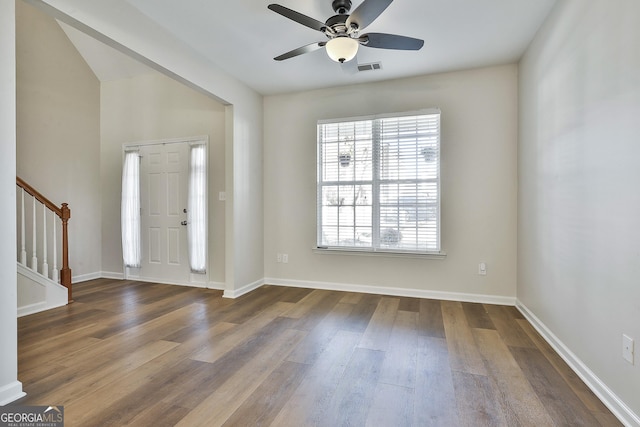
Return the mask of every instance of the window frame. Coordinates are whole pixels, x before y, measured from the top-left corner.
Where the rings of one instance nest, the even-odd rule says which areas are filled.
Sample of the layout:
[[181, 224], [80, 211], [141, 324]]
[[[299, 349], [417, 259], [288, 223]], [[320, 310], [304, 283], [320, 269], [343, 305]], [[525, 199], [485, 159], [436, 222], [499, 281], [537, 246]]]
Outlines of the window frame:
[[[413, 111], [333, 119], [325, 119], [317, 121], [316, 146], [316, 242], [313, 252], [320, 253], [338, 253], [362, 255], [378, 255], [408, 257], [444, 258], [446, 254], [442, 247], [441, 195], [442, 191], [441, 171], [442, 167], [441, 144], [442, 135], [441, 112], [439, 108], [430, 108]], [[437, 169], [436, 178], [431, 178], [430, 182], [435, 182], [437, 190], [437, 195], [435, 203], [436, 227], [436, 250], [407, 249], [388, 247], [384, 247], [380, 240], [380, 234], [384, 227], [380, 219], [381, 212], [380, 203], [381, 195], [380, 184], [385, 181], [380, 175], [381, 169], [380, 162], [381, 154], [380, 145], [382, 138], [378, 132], [381, 120], [417, 116], [428, 116], [437, 114]], [[322, 126], [329, 124], [351, 123], [353, 122], [371, 122], [372, 171], [371, 179], [362, 181], [370, 184], [372, 197], [371, 206], [372, 211], [371, 228], [372, 239], [371, 246], [323, 245], [323, 188], [332, 185], [341, 185], [340, 181], [326, 181], [322, 171], [326, 164], [323, 155], [323, 139], [321, 131]], [[350, 181], [346, 181], [344, 185], [362, 185], [361, 181], [354, 178]], [[398, 178], [387, 182], [400, 183], [404, 179]], [[419, 185], [420, 178], [409, 180]], [[354, 227], [358, 224], [354, 218]]]

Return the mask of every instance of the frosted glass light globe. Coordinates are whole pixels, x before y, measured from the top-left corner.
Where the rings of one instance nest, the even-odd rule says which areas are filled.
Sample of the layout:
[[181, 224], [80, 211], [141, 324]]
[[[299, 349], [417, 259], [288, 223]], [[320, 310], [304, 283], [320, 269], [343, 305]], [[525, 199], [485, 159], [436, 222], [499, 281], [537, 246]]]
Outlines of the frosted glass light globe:
[[334, 38], [328, 41], [326, 45], [326, 51], [329, 57], [333, 60], [341, 63], [350, 61], [356, 56], [359, 44], [358, 41], [349, 37], [344, 36]]

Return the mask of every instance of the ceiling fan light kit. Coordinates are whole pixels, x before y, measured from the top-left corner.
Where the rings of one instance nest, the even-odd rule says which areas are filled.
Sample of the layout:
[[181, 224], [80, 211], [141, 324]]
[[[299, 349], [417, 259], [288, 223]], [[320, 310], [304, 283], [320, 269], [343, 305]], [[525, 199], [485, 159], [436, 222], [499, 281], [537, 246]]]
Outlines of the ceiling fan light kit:
[[351, 0], [332, 0], [332, 7], [337, 15], [328, 18], [325, 23], [277, 4], [269, 4], [268, 9], [309, 28], [322, 32], [330, 40], [308, 44], [273, 58], [278, 61], [287, 59], [325, 47], [329, 57], [336, 62], [343, 63], [354, 59], [358, 51], [359, 45], [373, 48], [403, 50], [420, 50], [425, 42], [419, 39], [392, 34], [380, 33], [370, 33], [359, 36], [358, 32], [369, 25], [391, 4], [393, 0], [364, 0], [350, 15]]
[[359, 44], [357, 40], [349, 37], [337, 37], [328, 41], [326, 45], [326, 51], [328, 56], [333, 60], [340, 63], [348, 62], [356, 56]]

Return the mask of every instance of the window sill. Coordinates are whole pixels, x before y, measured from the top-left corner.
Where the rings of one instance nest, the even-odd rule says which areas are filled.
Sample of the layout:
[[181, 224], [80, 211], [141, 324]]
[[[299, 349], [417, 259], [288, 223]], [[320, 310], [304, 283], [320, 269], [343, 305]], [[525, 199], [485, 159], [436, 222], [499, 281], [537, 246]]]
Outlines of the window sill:
[[421, 252], [403, 251], [381, 250], [375, 250], [351, 248], [331, 247], [316, 247], [312, 249], [315, 254], [332, 255], [345, 255], [368, 256], [377, 256], [397, 258], [408, 258], [431, 259], [442, 259], [446, 258], [446, 254], [444, 251], [436, 252]]

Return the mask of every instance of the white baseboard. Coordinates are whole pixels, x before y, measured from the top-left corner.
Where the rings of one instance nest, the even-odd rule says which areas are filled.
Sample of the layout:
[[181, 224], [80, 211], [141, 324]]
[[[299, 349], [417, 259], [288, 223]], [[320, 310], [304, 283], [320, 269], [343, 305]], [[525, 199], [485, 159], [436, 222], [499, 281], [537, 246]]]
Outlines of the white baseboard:
[[640, 427], [640, 417], [636, 414], [600, 379], [538, 318], [521, 301], [517, 300], [516, 307], [559, 355], [593, 392], [624, 425], [628, 427]]
[[[87, 274], [73, 277], [73, 283], [79, 283], [102, 278], [116, 280], [124, 280], [124, 273], [120, 272], [114, 272], [102, 271], [100, 272]], [[172, 285], [192, 287], [203, 288], [218, 290], [225, 290], [225, 283], [210, 281], [206, 283], [200, 283], [196, 282], [186, 283], [166, 281], [161, 282]], [[158, 283], [158, 279], [140, 278], [130, 278], [133, 280], [146, 281], [156, 283]]]
[[37, 303], [26, 305], [27, 306], [18, 307], [17, 312], [17, 316], [18, 318], [43, 311], [47, 309], [47, 305], [45, 301], [42, 301]]
[[[163, 283], [175, 285], [224, 290], [223, 298], [236, 298], [254, 290], [266, 283], [276, 285], [292, 287], [318, 289], [375, 294], [456, 301], [481, 303], [514, 306], [516, 302], [516, 297], [438, 291], [407, 288], [384, 287], [364, 285], [329, 282], [308, 281], [273, 278], [264, 278], [235, 290], [225, 290], [225, 283], [211, 281], [206, 284], [202, 283], [183, 283], [163, 281]], [[125, 279], [123, 273], [101, 271], [103, 272], [80, 276], [74, 279], [79, 282], [81, 278], [88, 280], [99, 278], [105, 278], [119, 280]], [[157, 279], [137, 278], [130, 278], [134, 280], [157, 282]]]
[[17, 312], [17, 317], [21, 317], [33, 314], [52, 309], [65, 306], [68, 303], [54, 304], [49, 304], [45, 301], [36, 303], [20, 307], [18, 307]]
[[[94, 273], [86, 274], [73, 277], [73, 283], [79, 283], [102, 278], [116, 280], [124, 280], [124, 273], [118, 272], [101, 271]], [[186, 286], [219, 290], [225, 290], [225, 283], [210, 281], [206, 283], [199, 283], [195, 282], [191, 283], [186, 283], [163, 281], [163, 283], [181, 286]], [[158, 283], [158, 279], [136, 278], [132, 278], [132, 280], [148, 281], [151, 282]]]
[[225, 289], [223, 295], [224, 298], [233, 298], [231, 299], [237, 298], [258, 288], [265, 284], [265, 280], [262, 279], [246, 285], [240, 288], [235, 290], [231, 290]]
[[102, 272], [93, 272], [95, 273], [91, 273], [80, 275], [73, 275], [72, 280], [73, 284], [78, 283], [85, 282], [91, 280], [98, 279], [103, 277]]
[[[28, 303], [17, 307], [17, 317], [21, 317], [64, 306], [68, 304], [68, 292], [66, 288], [51, 279], [40, 274], [18, 263], [17, 266], [18, 277], [17, 288], [18, 295], [27, 295]], [[32, 293], [34, 289], [38, 289], [38, 296], [43, 290], [43, 300], [38, 297], [34, 298]], [[19, 301], [24, 299], [18, 298]]]
[[128, 277], [127, 280], [154, 283], [161, 284], [165, 284], [179, 286], [201, 288], [207, 288], [207, 283], [203, 282], [192, 282], [188, 283], [168, 280], [163, 279], [159, 280], [158, 278], [138, 277]]
[[100, 274], [100, 278], [110, 279], [117, 280], [123, 280], [124, 278], [124, 273], [122, 272], [115, 272], [101, 271]]
[[226, 287], [224, 282], [216, 282], [210, 281], [209, 283], [208, 281], [207, 288], [209, 289], [218, 290], [222, 290], [224, 291]]
[[18, 381], [15, 381], [0, 387], [0, 406], [3, 406], [12, 402], [20, 398], [25, 396], [26, 394], [22, 389], [22, 383]]
[[514, 306], [516, 301], [515, 297], [500, 296], [437, 291], [406, 288], [381, 287], [364, 285], [327, 282], [306, 281], [274, 278], [265, 278], [263, 283], [282, 286], [353, 292], [384, 295], [455, 301], [481, 303]]
[[[224, 282], [192, 283], [182, 283], [167, 281], [162, 282], [168, 284], [220, 290], [224, 291], [223, 298], [237, 298], [260, 287], [266, 283], [276, 285], [292, 287], [318, 289], [375, 294], [456, 301], [481, 303], [514, 306], [516, 302], [516, 297], [438, 291], [407, 288], [384, 287], [354, 284], [331, 282], [308, 281], [273, 278], [264, 278], [235, 290], [227, 290]], [[120, 272], [103, 272], [75, 277], [73, 283], [101, 278], [120, 280], [124, 279], [124, 274]], [[134, 280], [157, 282], [157, 279], [139, 278], [130, 278]]]
[[[166, 281], [162, 281], [163, 283], [180, 286], [203, 288], [218, 290], [225, 290], [225, 283], [219, 282], [210, 281], [206, 283], [202, 282], [196, 282], [186, 283]], [[117, 280], [124, 280], [124, 274], [119, 272], [109, 272], [101, 271], [98, 277], [94, 278], [103, 278]], [[138, 278], [131, 278], [131, 280], [150, 281], [148, 282], [158, 283], [158, 279]]]

